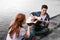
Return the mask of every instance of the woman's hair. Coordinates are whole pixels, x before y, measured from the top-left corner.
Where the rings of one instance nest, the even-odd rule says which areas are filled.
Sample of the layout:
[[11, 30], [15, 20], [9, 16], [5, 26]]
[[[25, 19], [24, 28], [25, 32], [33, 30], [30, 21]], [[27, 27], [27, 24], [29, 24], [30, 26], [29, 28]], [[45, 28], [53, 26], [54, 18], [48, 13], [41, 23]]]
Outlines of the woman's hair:
[[22, 25], [25, 21], [25, 15], [21, 13], [18, 13], [16, 16], [16, 17], [13, 24], [9, 27], [10, 32], [9, 33], [9, 34], [12, 39], [13, 34], [16, 33], [16, 37], [19, 37], [20, 29], [22, 26]]

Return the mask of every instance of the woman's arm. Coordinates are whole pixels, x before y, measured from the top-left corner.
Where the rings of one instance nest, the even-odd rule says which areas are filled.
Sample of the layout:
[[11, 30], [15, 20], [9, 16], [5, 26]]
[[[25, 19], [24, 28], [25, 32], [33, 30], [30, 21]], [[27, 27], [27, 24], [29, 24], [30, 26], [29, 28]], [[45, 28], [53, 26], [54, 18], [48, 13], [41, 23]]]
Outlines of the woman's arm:
[[28, 26], [28, 28], [24, 36], [25, 38], [29, 38], [30, 34], [30, 26]]

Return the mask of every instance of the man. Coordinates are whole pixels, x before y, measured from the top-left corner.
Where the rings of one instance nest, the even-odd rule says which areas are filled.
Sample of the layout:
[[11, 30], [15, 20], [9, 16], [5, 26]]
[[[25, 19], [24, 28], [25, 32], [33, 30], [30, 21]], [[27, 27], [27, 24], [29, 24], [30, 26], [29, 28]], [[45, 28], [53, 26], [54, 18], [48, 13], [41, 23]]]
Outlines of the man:
[[[45, 35], [46, 35], [49, 30], [48, 27], [50, 18], [47, 12], [48, 6], [46, 5], [42, 5], [41, 10], [41, 11], [36, 12], [32, 12], [30, 16], [31, 18], [36, 19], [38, 20], [37, 22], [35, 22], [37, 23], [32, 26], [32, 31], [34, 35], [40, 35], [38, 36]], [[39, 20], [38, 19], [39, 16], [41, 18]]]

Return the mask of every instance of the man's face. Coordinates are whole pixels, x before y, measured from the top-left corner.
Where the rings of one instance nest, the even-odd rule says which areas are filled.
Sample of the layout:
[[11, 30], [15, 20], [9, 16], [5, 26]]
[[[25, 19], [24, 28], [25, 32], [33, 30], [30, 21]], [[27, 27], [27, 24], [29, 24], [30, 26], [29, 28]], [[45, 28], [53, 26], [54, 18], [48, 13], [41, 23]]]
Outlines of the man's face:
[[47, 10], [46, 8], [42, 8], [41, 11], [42, 14], [44, 14], [48, 11]]

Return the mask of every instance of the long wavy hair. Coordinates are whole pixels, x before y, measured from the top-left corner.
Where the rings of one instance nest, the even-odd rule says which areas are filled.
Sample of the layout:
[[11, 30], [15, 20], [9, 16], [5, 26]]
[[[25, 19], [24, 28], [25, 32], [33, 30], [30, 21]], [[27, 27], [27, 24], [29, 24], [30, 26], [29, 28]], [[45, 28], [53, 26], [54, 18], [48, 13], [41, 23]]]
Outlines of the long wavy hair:
[[22, 24], [25, 23], [25, 19], [26, 19], [24, 14], [20, 13], [19, 12], [16, 16], [16, 17], [13, 24], [9, 27], [10, 32], [9, 33], [11, 38], [13, 38], [13, 34], [16, 33], [16, 37], [19, 37], [20, 29], [22, 26], [23, 28]]

